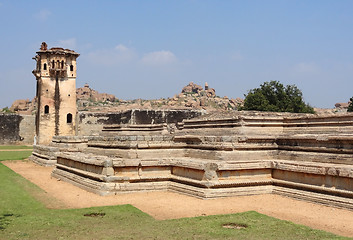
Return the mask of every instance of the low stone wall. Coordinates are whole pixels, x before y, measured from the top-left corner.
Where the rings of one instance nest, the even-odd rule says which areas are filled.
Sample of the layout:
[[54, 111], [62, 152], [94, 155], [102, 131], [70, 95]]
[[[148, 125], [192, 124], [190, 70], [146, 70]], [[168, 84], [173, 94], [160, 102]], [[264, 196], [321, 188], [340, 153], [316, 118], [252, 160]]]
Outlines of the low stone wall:
[[353, 113], [347, 113], [345, 114], [334, 115], [324, 116], [308, 115], [292, 117], [288, 117], [284, 118], [284, 133], [289, 134], [303, 134], [301, 133], [310, 134], [353, 134]]
[[[206, 162], [200, 159], [195, 159], [183, 157], [168, 158], [136, 159], [124, 159], [102, 156], [98, 158], [92, 154], [78, 154], [62, 153], [58, 155], [58, 162], [53, 172], [53, 176], [67, 180], [90, 191], [103, 195], [114, 194], [120, 192], [135, 191], [158, 190], [172, 190], [191, 195], [203, 198], [207, 198], [236, 195], [243, 192], [246, 187], [257, 187], [252, 189], [252, 194], [267, 193], [271, 193], [271, 163], [258, 162], [250, 164], [251, 171], [247, 170], [231, 169], [222, 167], [216, 162]], [[243, 179], [236, 179], [237, 175], [241, 175]]]
[[226, 130], [229, 134], [237, 136], [238, 135], [245, 136], [258, 135], [277, 136], [283, 133], [283, 117], [279, 116], [241, 116], [243, 115], [230, 118], [212, 119], [195, 119], [185, 120], [179, 124], [177, 124], [177, 128], [183, 132], [190, 134], [198, 134], [205, 135], [203, 134], [214, 135], [223, 135]]
[[50, 145], [34, 145], [32, 155], [28, 158], [39, 165], [46, 166], [54, 166], [57, 162], [57, 155], [61, 152], [76, 152], [85, 151], [88, 146], [88, 137], [70, 136], [54, 136]]
[[165, 123], [163, 124], [127, 124], [109, 125], [103, 126], [102, 132], [101, 135], [113, 136], [118, 135], [132, 135], [136, 134], [143, 135], [151, 135], [159, 133], [161, 134], [169, 132], [169, 125]]
[[49, 146], [43, 145], [34, 145], [32, 154], [29, 158], [29, 159], [39, 165], [44, 166], [52, 166], [56, 164], [57, 162], [57, 154], [59, 153], [59, 149], [56, 147]]

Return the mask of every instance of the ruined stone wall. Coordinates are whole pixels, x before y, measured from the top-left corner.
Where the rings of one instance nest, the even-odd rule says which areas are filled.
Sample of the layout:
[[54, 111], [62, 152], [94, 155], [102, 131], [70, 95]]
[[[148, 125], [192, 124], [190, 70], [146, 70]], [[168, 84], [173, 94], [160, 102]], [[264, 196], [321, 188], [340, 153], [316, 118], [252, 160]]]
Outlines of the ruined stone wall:
[[14, 114], [1, 114], [0, 117], [0, 140], [2, 144], [5, 144], [20, 141], [20, 137], [19, 133], [20, 131], [19, 126], [22, 119], [22, 117], [18, 115]]
[[78, 122], [78, 136], [99, 135], [102, 131], [104, 126], [111, 125], [132, 124], [130, 125], [143, 124], [151, 124], [174, 123], [181, 122], [185, 119], [190, 119], [201, 115], [203, 113], [201, 111], [191, 110], [128, 110], [128, 111], [116, 113], [98, 113], [80, 112]]
[[[173, 123], [180, 122], [184, 119], [189, 119], [201, 115], [201, 111], [179, 110], [156, 110], [158, 111], [150, 110], [128, 110], [128, 111], [117, 113], [98, 113], [80, 112], [78, 115], [77, 135], [81, 136], [96, 135], [100, 134], [102, 131], [104, 126], [120, 124], [138, 124], [153, 123], [157, 124], [166, 123]], [[29, 145], [33, 144], [35, 133], [35, 116], [29, 115], [7, 114], [0, 114], [0, 144], [25, 144]], [[53, 119], [54, 117], [50, 115], [51, 111], [48, 115], [43, 117], [45, 117]], [[53, 124], [49, 124], [48, 128], [54, 129]], [[66, 121], [66, 116], [63, 116], [64, 120], [62, 121]], [[47, 121], [41, 121], [42, 125]], [[42, 126], [42, 130], [47, 128]], [[63, 135], [71, 135], [69, 134], [60, 134]]]
[[29, 144], [27, 145], [33, 144], [33, 140], [34, 136], [35, 128], [34, 116], [29, 115], [7, 114], [0, 114], [0, 145], [13, 144]]
[[34, 143], [35, 129], [35, 116], [33, 115], [21, 115], [22, 119], [23, 118], [21, 122], [19, 127], [20, 129], [20, 136], [21, 136], [23, 140], [18, 144], [22, 144], [31, 145]]
[[132, 110], [131, 112], [132, 118], [130, 123], [133, 124], [153, 124], [170, 123], [174, 123], [181, 122], [185, 119], [189, 119], [200, 116], [202, 114], [201, 111], [185, 110]]
[[98, 135], [102, 130], [104, 125], [121, 124], [126, 124], [130, 122], [131, 118], [131, 109], [130, 111], [126, 111], [121, 113], [104, 113], [80, 112], [78, 118], [78, 135], [82, 136], [93, 135]]
[[[116, 113], [102, 113], [80, 112], [78, 116], [77, 136], [97, 135], [101, 134], [104, 126], [115, 125], [134, 125], [153, 124], [157, 128], [158, 124], [169, 123], [179, 123], [178, 127], [188, 134], [198, 134], [205, 132], [211, 135], [222, 135], [222, 131], [218, 131], [220, 127], [231, 127], [228, 134], [243, 135], [272, 135], [274, 136], [284, 134], [331, 134], [336, 135], [353, 133], [353, 114], [336, 115], [323, 117], [314, 115], [310, 116], [305, 115], [282, 116], [246, 116], [230, 118], [226, 118], [214, 120], [207, 119], [187, 120], [202, 115], [202, 112], [189, 110], [128, 110], [128, 111]], [[7, 114], [0, 114], [0, 144], [33, 144], [35, 132], [35, 116], [29, 115]]]

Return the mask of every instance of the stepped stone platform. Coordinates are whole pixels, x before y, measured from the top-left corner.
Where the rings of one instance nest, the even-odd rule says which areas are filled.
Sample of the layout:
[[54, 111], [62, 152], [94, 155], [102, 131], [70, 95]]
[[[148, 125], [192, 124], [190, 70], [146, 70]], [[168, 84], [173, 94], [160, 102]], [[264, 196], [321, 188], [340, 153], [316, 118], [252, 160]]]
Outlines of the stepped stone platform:
[[36, 146], [32, 157], [33, 161], [46, 165], [56, 164], [52, 176], [71, 183], [92, 192], [102, 195], [108, 195], [124, 192], [169, 190], [201, 198], [211, 198], [269, 193], [274, 193], [291, 197], [338, 207], [353, 209], [353, 136], [352, 131], [353, 115], [331, 116], [326, 118], [306, 115], [244, 115], [222, 118], [185, 120], [175, 124], [105, 126], [100, 136], [77, 136], [73, 137], [57, 136], [49, 146]]

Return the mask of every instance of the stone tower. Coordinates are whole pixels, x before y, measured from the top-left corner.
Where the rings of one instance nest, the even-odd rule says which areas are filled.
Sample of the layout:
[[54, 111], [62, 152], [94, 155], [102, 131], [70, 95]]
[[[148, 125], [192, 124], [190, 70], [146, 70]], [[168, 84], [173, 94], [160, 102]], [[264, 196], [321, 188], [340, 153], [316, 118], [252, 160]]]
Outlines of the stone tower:
[[60, 48], [54, 48], [48, 49], [47, 44], [43, 42], [40, 49], [37, 54], [33, 59], [37, 61], [36, 69], [32, 71], [37, 80], [36, 95], [37, 102], [36, 125], [36, 144], [49, 144], [55, 135], [75, 135], [77, 110], [76, 103], [76, 60], [79, 54], [72, 50]]

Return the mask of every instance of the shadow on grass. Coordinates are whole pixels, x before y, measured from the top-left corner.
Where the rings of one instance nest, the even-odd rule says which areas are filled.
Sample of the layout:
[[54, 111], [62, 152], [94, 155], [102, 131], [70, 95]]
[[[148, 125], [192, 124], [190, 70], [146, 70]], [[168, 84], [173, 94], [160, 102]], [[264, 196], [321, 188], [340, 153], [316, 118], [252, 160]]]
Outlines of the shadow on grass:
[[10, 223], [13, 218], [20, 217], [20, 215], [16, 215], [12, 213], [3, 213], [5, 214], [0, 214], [0, 231], [5, 229], [8, 224]]

